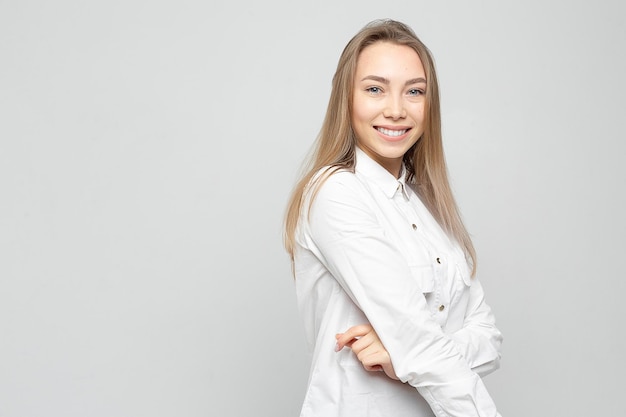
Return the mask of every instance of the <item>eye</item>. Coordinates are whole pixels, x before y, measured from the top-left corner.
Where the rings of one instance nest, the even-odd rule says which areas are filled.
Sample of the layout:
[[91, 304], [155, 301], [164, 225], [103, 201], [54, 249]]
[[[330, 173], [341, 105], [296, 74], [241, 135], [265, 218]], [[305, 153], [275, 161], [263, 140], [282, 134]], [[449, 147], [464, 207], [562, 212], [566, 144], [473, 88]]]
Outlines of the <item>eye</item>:
[[408, 90], [408, 95], [413, 96], [417, 96], [422, 95], [426, 92], [424, 90], [415, 88], [413, 89]]
[[372, 86], [367, 88], [364, 90], [368, 92], [372, 95], [377, 95], [382, 93], [382, 89], [380, 87], [374, 86]]

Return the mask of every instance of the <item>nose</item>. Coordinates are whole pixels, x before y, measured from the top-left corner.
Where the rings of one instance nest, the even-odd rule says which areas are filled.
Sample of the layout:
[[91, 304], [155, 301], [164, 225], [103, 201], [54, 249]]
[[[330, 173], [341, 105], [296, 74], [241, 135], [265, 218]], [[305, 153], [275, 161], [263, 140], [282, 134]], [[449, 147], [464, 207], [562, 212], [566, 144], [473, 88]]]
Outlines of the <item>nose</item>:
[[406, 111], [404, 107], [404, 103], [401, 97], [388, 96], [387, 104], [383, 112], [384, 117], [389, 118], [396, 120], [401, 119], [406, 117]]

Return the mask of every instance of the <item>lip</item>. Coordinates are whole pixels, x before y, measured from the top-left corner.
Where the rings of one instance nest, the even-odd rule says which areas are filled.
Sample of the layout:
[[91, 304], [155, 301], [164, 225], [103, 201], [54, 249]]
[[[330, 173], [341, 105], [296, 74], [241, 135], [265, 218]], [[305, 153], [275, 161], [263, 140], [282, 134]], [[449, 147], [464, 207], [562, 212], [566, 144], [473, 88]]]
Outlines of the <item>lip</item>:
[[[411, 132], [412, 128], [408, 126], [391, 126], [377, 125], [373, 126], [377, 134], [384, 140], [390, 142], [399, 142], [407, 138]], [[397, 136], [390, 136], [380, 131], [379, 128], [387, 130], [396, 131], [407, 130], [404, 134]]]

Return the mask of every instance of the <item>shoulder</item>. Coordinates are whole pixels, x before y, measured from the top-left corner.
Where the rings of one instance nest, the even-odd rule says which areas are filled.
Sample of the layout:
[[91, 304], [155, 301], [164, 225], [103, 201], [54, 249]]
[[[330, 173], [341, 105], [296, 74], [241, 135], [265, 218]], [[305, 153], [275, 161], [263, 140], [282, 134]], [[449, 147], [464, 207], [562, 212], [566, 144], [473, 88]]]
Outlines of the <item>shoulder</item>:
[[319, 222], [323, 223], [328, 222], [336, 223], [337, 227], [342, 224], [346, 225], [361, 221], [365, 218], [369, 219], [373, 217], [375, 201], [369, 186], [364, 178], [347, 169], [326, 168], [322, 170], [314, 177], [315, 181], [311, 185], [306, 198], [306, 207], [309, 223]]
[[318, 246], [323, 242], [332, 242], [350, 236], [354, 236], [355, 232], [364, 230], [370, 225], [377, 223], [375, 204], [366, 184], [358, 175], [347, 169], [330, 169], [318, 173], [315, 178], [315, 182], [306, 195], [300, 225], [304, 240], [310, 238], [312, 243], [307, 243], [308, 246], [314, 245]]
[[307, 194], [313, 204], [323, 201], [329, 200], [336, 201], [336, 200], [345, 201], [362, 198], [365, 188], [363, 183], [353, 171], [347, 168], [335, 167], [324, 167], [317, 172], [312, 178], [307, 189]]

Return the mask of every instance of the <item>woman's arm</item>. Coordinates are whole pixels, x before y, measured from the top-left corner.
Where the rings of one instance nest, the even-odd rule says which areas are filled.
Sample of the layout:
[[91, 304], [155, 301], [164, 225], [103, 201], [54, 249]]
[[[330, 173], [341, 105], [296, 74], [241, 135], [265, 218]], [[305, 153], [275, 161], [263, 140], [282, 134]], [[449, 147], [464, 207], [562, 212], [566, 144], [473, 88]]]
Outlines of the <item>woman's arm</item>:
[[[484, 301], [483, 291], [479, 282], [475, 281], [472, 286], [473, 290], [470, 294], [470, 301], [463, 328], [450, 335], [453, 340], [473, 371], [483, 377], [499, 368], [502, 335], [495, 326], [495, 320], [490, 308]], [[383, 371], [392, 379], [398, 380], [389, 355], [373, 327], [369, 324], [361, 324], [350, 328], [343, 333], [337, 334], [337, 351], [346, 347], [350, 347], [367, 371]]]

